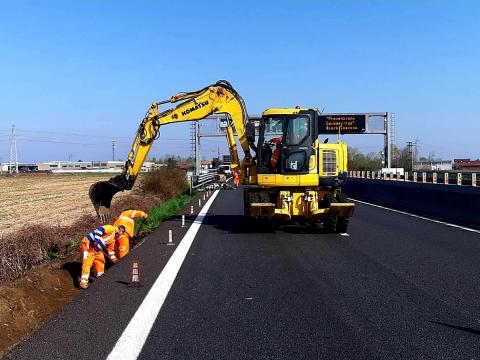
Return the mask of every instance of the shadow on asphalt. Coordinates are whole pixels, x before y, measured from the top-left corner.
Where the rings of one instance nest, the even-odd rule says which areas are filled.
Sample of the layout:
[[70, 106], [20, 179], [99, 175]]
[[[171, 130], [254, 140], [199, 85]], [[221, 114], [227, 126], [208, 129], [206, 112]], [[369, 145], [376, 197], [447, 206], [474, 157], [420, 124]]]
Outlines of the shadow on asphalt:
[[274, 221], [257, 221], [248, 218], [242, 215], [207, 215], [204, 220], [204, 225], [212, 226], [221, 231], [235, 233], [267, 233], [282, 232], [304, 234], [313, 234], [326, 233], [321, 226], [317, 225], [294, 223], [288, 223], [284, 224]]
[[463, 327], [451, 324], [435, 321], [428, 321], [431, 323], [443, 326], [454, 329], [470, 333], [477, 335], [480, 335], [480, 330], [466, 327]]

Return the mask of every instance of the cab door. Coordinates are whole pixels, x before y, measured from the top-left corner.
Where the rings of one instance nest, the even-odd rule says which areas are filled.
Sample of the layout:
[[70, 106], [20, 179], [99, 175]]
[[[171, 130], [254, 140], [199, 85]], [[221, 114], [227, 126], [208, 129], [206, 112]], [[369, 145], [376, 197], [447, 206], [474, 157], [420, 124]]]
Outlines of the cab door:
[[282, 150], [282, 173], [287, 174], [304, 174], [308, 173], [309, 161], [310, 157], [314, 152], [312, 145], [312, 141], [315, 137], [315, 125], [313, 120], [314, 116], [310, 111], [304, 111], [286, 118], [285, 129], [285, 138]]

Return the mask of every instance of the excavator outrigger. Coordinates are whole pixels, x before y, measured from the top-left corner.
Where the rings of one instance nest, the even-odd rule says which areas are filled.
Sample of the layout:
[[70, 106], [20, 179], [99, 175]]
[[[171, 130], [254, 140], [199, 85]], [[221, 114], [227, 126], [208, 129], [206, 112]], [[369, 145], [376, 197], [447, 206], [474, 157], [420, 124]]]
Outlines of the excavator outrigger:
[[[152, 145], [159, 135], [159, 130], [162, 125], [180, 122], [200, 120], [212, 114], [228, 114], [228, 123], [226, 130], [226, 137], [232, 161], [231, 168], [240, 174], [240, 181], [244, 190], [244, 211], [247, 216], [257, 219], [266, 219], [289, 220], [293, 218], [310, 222], [322, 222], [326, 231], [345, 232], [348, 226], [348, 218], [352, 215], [354, 206], [341, 192], [341, 187], [347, 176], [347, 145], [339, 140], [336, 144], [319, 143], [318, 135], [318, 110], [297, 108], [291, 109], [269, 109], [264, 112], [259, 124], [259, 134], [258, 145], [255, 144], [255, 125], [249, 121], [244, 101], [228, 82], [223, 80], [197, 91], [177, 94], [165, 101], [153, 103], [139, 127], [122, 173], [107, 181], [94, 183], [90, 189], [90, 197], [99, 217], [103, 220], [107, 219], [113, 196], [120, 191], [131, 190]], [[175, 108], [160, 112], [158, 106], [168, 103], [176, 103], [181, 101]], [[239, 158], [235, 137], [236, 135], [244, 154], [243, 160]], [[253, 149], [255, 156], [250, 153]]]

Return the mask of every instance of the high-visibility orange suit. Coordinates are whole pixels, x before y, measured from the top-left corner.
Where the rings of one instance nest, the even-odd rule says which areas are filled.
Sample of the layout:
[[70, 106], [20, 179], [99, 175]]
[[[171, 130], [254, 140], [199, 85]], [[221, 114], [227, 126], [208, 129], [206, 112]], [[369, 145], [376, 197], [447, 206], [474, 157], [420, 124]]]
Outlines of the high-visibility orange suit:
[[238, 187], [240, 180], [240, 179], [239, 175], [237, 171], [233, 171], [233, 181], [236, 188]]
[[118, 227], [110, 225], [103, 225], [105, 226], [100, 226], [82, 239], [81, 246], [83, 256], [81, 277], [79, 284], [81, 288], [88, 288], [88, 282], [92, 265], [93, 265], [97, 277], [98, 277], [104, 274], [105, 264], [105, 258], [102, 250], [107, 250], [109, 257], [113, 262], [117, 261], [114, 250], [115, 238], [116, 234], [118, 231]]
[[281, 155], [281, 137], [271, 138], [271, 142], [276, 144], [275, 148], [272, 154], [271, 161], [271, 167], [272, 169], [276, 169], [278, 161]]
[[117, 226], [123, 225], [125, 228], [125, 232], [122, 236], [117, 236], [115, 242], [115, 250], [117, 258], [121, 259], [129, 252], [130, 246], [130, 240], [134, 235], [134, 219], [140, 217], [144, 218], [148, 218], [148, 214], [142, 211], [136, 210], [127, 210], [122, 212], [113, 225], [119, 227]]

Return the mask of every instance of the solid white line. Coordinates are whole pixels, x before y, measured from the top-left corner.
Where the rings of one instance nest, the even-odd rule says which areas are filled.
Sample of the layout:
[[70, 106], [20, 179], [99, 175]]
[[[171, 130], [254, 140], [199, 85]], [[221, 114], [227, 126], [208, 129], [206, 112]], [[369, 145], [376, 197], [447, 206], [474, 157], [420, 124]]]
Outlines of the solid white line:
[[123, 360], [132, 360], [137, 359], [168, 294], [187, 254], [204, 219], [204, 218], [218, 193], [218, 189], [209, 199], [202, 209], [165, 266], [127, 326], [106, 360], [122, 359]]
[[362, 201], [353, 198], [349, 198], [356, 202], [383, 209], [398, 213], [416, 218], [436, 223], [445, 225], [446, 226], [457, 228], [463, 230], [480, 234], [480, 230], [470, 228], [437, 220], [417, 215], [402, 211], [382, 206]]

